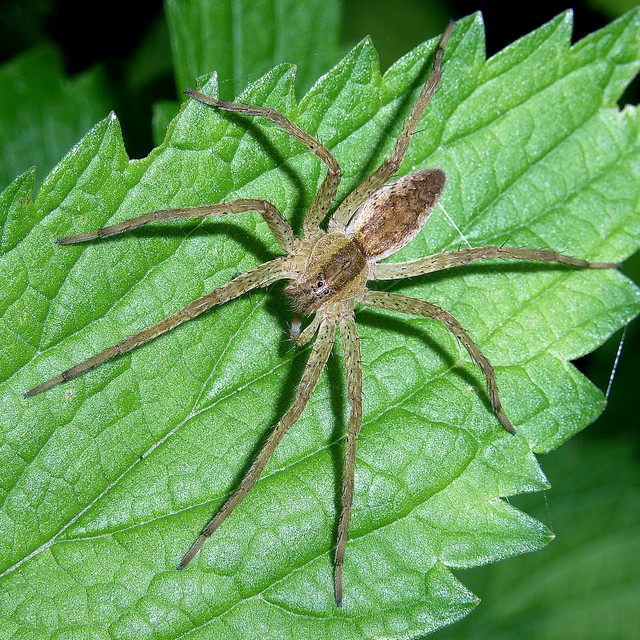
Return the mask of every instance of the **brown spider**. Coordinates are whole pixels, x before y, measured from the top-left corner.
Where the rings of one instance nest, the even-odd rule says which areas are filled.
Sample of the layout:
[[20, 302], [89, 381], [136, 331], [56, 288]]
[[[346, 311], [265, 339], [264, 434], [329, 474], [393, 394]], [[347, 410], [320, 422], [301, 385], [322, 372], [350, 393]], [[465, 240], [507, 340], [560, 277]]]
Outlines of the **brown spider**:
[[296, 237], [290, 224], [271, 203], [254, 198], [189, 208], [156, 211], [94, 231], [58, 239], [59, 244], [69, 244], [111, 236], [155, 221], [182, 220], [255, 211], [261, 214], [286, 255], [264, 263], [198, 299], [176, 313], [26, 392], [25, 396], [33, 396], [147, 342], [214, 307], [255, 289], [283, 279], [289, 281], [286, 291], [296, 310], [314, 318], [302, 332], [297, 322], [291, 329], [292, 338], [299, 347], [316, 338], [293, 403], [268, 437], [240, 485], [205, 528], [178, 566], [182, 570], [254, 485], [281, 440], [302, 414], [327, 362], [339, 327], [344, 352], [350, 413], [345, 440], [341, 507], [335, 556], [335, 595], [338, 606], [342, 603], [342, 571], [353, 497], [356, 445], [362, 419], [362, 376], [360, 344], [354, 316], [356, 303], [439, 320], [458, 338], [485, 376], [491, 405], [504, 428], [511, 433], [515, 431], [501, 406], [492, 365], [459, 322], [449, 312], [429, 302], [389, 292], [368, 290], [368, 280], [390, 280], [426, 274], [484, 259], [505, 258], [561, 263], [575, 267], [608, 268], [616, 264], [588, 262], [549, 250], [490, 246], [455, 250], [400, 263], [378, 263], [382, 259], [394, 254], [418, 234], [436, 205], [445, 185], [445, 173], [439, 168], [425, 169], [386, 184], [398, 170], [413, 134], [440, 81], [444, 50], [454, 24], [448, 25], [436, 50], [433, 69], [390, 155], [373, 174], [353, 190], [330, 217], [327, 232], [320, 227], [334, 202], [341, 176], [341, 168], [329, 149], [274, 109], [222, 101], [187, 89], [188, 96], [219, 109], [267, 118], [304, 145], [328, 166], [328, 172], [305, 217], [303, 237]]

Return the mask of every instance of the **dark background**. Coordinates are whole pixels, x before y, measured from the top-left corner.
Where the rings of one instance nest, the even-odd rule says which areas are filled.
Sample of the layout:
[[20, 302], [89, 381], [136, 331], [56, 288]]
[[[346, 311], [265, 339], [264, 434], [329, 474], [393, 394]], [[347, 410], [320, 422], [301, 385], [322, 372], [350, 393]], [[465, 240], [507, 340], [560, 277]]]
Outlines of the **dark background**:
[[[434, 21], [434, 15], [459, 18], [479, 10], [484, 14], [488, 54], [492, 54], [570, 7], [574, 9], [575, 38], [579, 39], [610, 22], [615, 15], [615, 6], [625, 3], [600, 3], [611, 6], [611, 12], [605, 13], [591, 8], [592, 3], [543, 1], [520, 6], [512, 2], [474, 2], [470, 0], [451, 0], [444, 2], [417, 0], [345, 0], [343, 15], [343, 40], [349, 42], [368, 34], [372, 36], [376, 44], [391, 56], [387, 63], [400, 56], [425, 38], [425, 34], [441, 32], [443, 27]], [[44, 40], [54, 40], [64, 52], [68, 72], [72, 74], [109, 59], [127, 59], [134, 51], [145, 34], [162, 15], [163, 7], [161, 0], [145, 0], [138, 2], [115, 0], [102, 4], [82, 2], [43, 0], [1, 0], [0, 5], [0, 61], [5, 61], [24, 49]], [[628, 9], [635, 4], [628, 2]]]

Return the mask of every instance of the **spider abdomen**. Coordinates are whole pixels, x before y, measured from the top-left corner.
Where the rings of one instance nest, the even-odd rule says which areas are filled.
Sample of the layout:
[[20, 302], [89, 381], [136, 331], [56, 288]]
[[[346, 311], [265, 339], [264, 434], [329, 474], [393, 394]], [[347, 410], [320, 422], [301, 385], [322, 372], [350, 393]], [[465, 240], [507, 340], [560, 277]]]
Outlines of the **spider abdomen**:
[[364, 202], [347, 228], [347, 233], [366, 256], [381, 259], [391, 255], [407, 244], [421, 230], [438, 201], [444, 189], [446, 178], [444, 172], [438, 168], [430, 168], [407, 175], [388, 185], [383, 186]]
[[326, 303], [352, 299], [364, 290], [367, 278], [368, 266], [366, 259], [353, 241], [342, 232], [324, 234], [313, 247], [303, 272], [286, 287], [286, 292], [293, 301], [296, 308], [306, 314], [312, 314]]

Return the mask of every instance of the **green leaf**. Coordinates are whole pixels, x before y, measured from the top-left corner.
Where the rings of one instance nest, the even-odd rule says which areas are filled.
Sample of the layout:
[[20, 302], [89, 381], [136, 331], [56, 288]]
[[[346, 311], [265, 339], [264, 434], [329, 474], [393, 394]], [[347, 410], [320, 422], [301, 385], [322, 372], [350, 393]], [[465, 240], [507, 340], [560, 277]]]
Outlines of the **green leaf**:
[[[299, 64], [296, 70], [296, 92], [301, 96], [328, 67], [338, 60], [338, 41], [340, 6], [338, 0], [280, 0], [268, 3], [262, 2], [239, 4], [231, 0], [165, 0], [166, 17], [169, 23], [178, 94], [193, 85], [196, 78], [215, 72], [219, 79], [219, 98], [233, 99], [250, 83], [278, 64]], [[163, 140], [166, 128], [179, 107], [175, 101], [164, 101], [154, 105], [153, 132], [154, 139], [158, 144]]]
[[97, 67], [70, 80], [63, 77], [59, 52], [51, 46], [39, 46], [23, 54], [0, 68], [0, 183], [3, 187], [19, 175], [37, 164], [40, 177], [44, 176], [90, 127], [109, 112], [109, 103], [103, 71]]
[[617, 17], [625, 12], [631, 10], [638, 5], [634, 0], [589, 0], [588, 5], [595, 10], [607, 15], [612, 18]]
[[[0, 638], [223, 638], [417, 637], [462, 617], [478, 602], [451, 572], [541, 548], [552, 536], [546, 527], [500, 498], [549, 486], [533, 454], [555, 448], [593, 420], [603, 410], [603, 395], [568, 362], [593, 349], [640, 311], [640, 291], [618, 271], [587, 271], [503, 262], [471, 267], [400, 283], [393, 288], [439, 303], [457, 316], [495, 366], [504, 406], [518, 432], [508, 436], [489, 409], [482, 376], [448, 332], [433, 322], [370, 310], [359, 312], [364, 372], [364, 423], [359, 443], [354, 507], [345, 567], [345, 605], [334, 608], [332, 574], [346, 401], [339, 347], [299, 423], [288, 434], [256, 486], [185, 571], [175, 566], [206, 522], [235, 487], [270, 428], [290, 403], [309, 349], [296, 350], [286, 337], [291, 312], [280, 286], [227, 304], [134, 351], [28, 401], [22, 392], [174, 311], [276, 253], [276, 246], [258, 216], [153, 227], [100, 242], [60, 248], [52, 240], [159, 208], [189, 206], [241, 197], [267, 197], [298, 227], [325, 170], [310, 153], [273, 126], [188, 102], [170, 126], [165, 142], [146, 159], [129, 162], [115, 117], [99, 123], [56, 168], [30, 203], [30, 179], [15, 183], [3, 196], [10, 239], [0, 260], [1, 302], [0, 563]], [[635, 11], [570, 48], [571, 16], [565, 13], [486, 62], [480, 16], [459, 21], [446, 51], [442, 85], [414, 137], [401, 173], [425, 166], [442, 166], [449, 178], [442, 204], [460, 233], [439, 209], [419, 236], [393, 259], [419, 256], [468, 243], [548, 247], [588, 259], [622, 261], [640, 245], [638, 113], [632, 106], [619, 111], [615, 103], [640, 63], [640, 22]], [[240, 99], [277, 108], [333, 149], [345, 171], [341, 198], [388, 153], [430, 68], [435, 40], [416, 48], [380, 77], [373, 45], [364, 40], [296, 105], [291, 67], [279, 66], [248, 88]]]
[[220, 79], [220, 98], [232, 99], [242, 91], [246, 85], [279, 63], [304, 63], [298, 70], [297, 84], [299, 91], [306, 91], [320, 74], [337, 60], [337, 39], [339, 28], [340, 6], [337, 0], [281, 0], [240, 4], [231, 0], [165, 0], [165, 7], [171, 35], [177, 86], [179, 92], [192, 85], [196, 77], [216, 71]]
[[517, 638], [543, 640], [569, 637], [582, 638], [635, 638], [640, 627], [640, 613], [636, 604], [640, 598], [640, 574], [637, 563], [620, 561], [625, 557], [636, 558], [640, 555], [640, 540], [636, 534], [640, 525], [640, 470], [637, 457], [630, 446], [604, 440], [589, 442], [582, 438], [545, 457], [543, 462], [553, 487], [544, 497], [538, 494], [521, 498], [517, 502], [544, 520], [551, 520], [558, 539], [540, 553], [517, 558], [508, 562], [464, 572], [462, 578], [483, 591], [483, 615], [472, 615], [462, 623], [439, 633], [438, 640], [463, 637], [472, 640], [490, 637], [499, 640]]

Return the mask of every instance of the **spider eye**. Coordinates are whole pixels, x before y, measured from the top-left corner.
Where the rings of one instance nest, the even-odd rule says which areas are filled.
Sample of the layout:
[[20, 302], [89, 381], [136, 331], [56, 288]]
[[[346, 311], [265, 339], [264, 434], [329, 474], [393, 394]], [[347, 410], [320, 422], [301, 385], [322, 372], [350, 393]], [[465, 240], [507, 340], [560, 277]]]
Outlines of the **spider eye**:
[[317, 274], [316, 281], [316, 285], [314, 293], [317, 295], [324, 296], [331, 295], [336, 293], [336, 287], [328, 285], [326, 277], [324, 273], [321, 272]]

